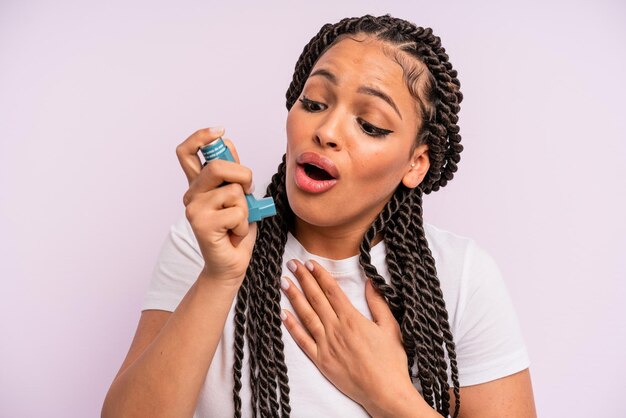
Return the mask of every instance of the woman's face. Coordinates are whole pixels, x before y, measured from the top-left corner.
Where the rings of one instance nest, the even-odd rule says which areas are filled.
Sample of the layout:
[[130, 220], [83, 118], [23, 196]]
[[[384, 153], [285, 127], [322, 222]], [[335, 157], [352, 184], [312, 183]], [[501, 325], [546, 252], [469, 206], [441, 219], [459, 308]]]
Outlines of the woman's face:
[[360, 35], [361, 43], [347, 37], [338, 42], [322, 55], [312, 70], [299, 99], [289, 111], [287, 121], [287, 148], [286, 187], [290, 205], [298, 220], [317, 227], [367, 228], [388, 201], [401, 181], [408, 187], [416, 187], [423, 178], [428, 168], [427, 145], [421, 145], [413, 150], [419, 124], [415, 100], [410, 94], [404, 80], [402, 67], [383, 52], [382, 42]]

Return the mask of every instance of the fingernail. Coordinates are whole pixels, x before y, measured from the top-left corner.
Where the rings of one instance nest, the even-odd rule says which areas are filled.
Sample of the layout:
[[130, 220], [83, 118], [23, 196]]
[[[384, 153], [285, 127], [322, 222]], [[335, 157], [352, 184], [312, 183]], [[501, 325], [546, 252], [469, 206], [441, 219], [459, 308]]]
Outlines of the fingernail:
[[210, 127], [209, 130], [212, 135], [218, 135], [223, 133], [224, 129], [222, 126], [218, 126], [214, 127]]
[[287, 316], [284, 310], [281, 310], [280, 314], [280, 318], [283, 322], [284, 321], [287, 319]]
[[287, 266], [289, 270], [293, 273], [295, 273], [297, 268], [297, 267], [296, 263], [292, 260], [290, 260], [287, 262]]
[[280, 285], [283, 290], [287, 290], [288, 289], [290, 285], [288, 281], [285, 277], [281, 277], [280, 284]]
[[314, 266], [312, 262], [310, 261], [306, 261], [305, 266], [309, 271], [313, 272], [314, 268]]
[[247, 194], [253, 194], [255, 190], [255, 186], [254, 182], [252, 182], [247, 192]]

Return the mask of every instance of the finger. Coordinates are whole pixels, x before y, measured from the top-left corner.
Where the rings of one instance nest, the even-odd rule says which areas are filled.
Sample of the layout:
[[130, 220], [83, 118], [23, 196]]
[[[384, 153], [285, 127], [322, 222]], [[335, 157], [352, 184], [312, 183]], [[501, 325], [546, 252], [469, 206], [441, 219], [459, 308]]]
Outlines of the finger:
[[[207, 223], [208, 232], [201, 234], [205, 237], [217, 233], [217, 241], [229, 240], [232, 247], [237, 248], [242, 241], [246, 238], [250, 231], [250, 225], [247, 220], [247, 211], [242, 210], [240, 207], [236, 206], [204, 214], [207, 218]], [[215, 229], [210, 229], [212, 224]], [[210, 224], [208, 221], [210, 217]]]
[[234, 145], [230, 139], [226, 138], [222, 138], [225, 144], [229, 149], [233, 157], [237, 163], [240, 163], [240, 160], [238, 154]]
[[329, 302], [326, 296], [313, 276], [307, 267], [305, 267], [299, 260], [291, 260], [286, 264], [299, 282], [304, 294], [310, 305], [315, 311], [324, 325], [331, 325], [338, 319], [337, 314]]
[[197, 177], [190, 183], [190, 187], [183, 197], [183, 202], [185, 205], [192, 199], [194, 195], [212, 190], [226, 183], [236, 184], [240, 185], [242, 191], [250, 192], [252, 188], [252, 171], [248, 168], [239, 164], [223, 160], [217, 159], [211, 161], [205, 166]]
[[334, 277], [318, 263], [312, 260], [308, 260], [305, 265], [313, 277], [314, 277], [323, 293], [336, 314], [339, 317], [347, 313], [352, 313], [356, 310], [353, 305], [339, 285]]
[[325, 337], [325, 328], [320, 318], [307, 299], [299, 289], [293, 283], [288, 277], [281, 277], [281, 287], [283, 291], [288, 298], [297, 316], [304, 327], [316, 341], [321, 341], [321, 339]]
[[391, 323], [396, 324], [395, 318], [392, 313], [387, 303], [383, 297], [374, 287], [371, 280], [367, 280], [365, 287], [365, 294], [367, 302], [371, 312], [373, 321], [382, 326], [390, 325]]
[[176, 154], [180, 164], [187, 178], [189, 185], [200, 172], [202, 168], [201, 160], [198, 155], [199, 149], [204, 146], [223, 135], [225, 129], [221, 127], [213, 127], [211, 128], [201, 129], [197, 131], [176, 147]]
[[214, 240], [223, 242], [229, 239], [231, 246], [237, 248], [250, 231], [250, 225], [247, 220], [247, 211], [238, 206], [234, 207], [226, 208], [216, 211], [205, 211], [194, 215], [194, 219], [188, 213], [187, 217], [191, 223], [202, 222], [202, 228], [194, 231], [196, 237], [201, 236], [204, 238], [210, 238]]
[[317, 358], [317, 346], [315, 341], [300, 324], [293, 314], [286, 310], [281, 310], [281, 318], [287, 329], [294, 340], [310, 359], [315, 363], [315, 359]]
[[[192, 200], [186, 207], [186, 214], [189, 221], [193, 223], [201, 223], [214, 225], [230, 230], [237, 236], [246, 236], [248, 232], [248, 224], [247, 220], [248, 212], [248, 206], [243, 192], [238, 184], [230, 184], [208, 192], [195, 195]], [[241, 224], [237, 221], [230, 220], [227, 224], [219, 221], [220, 213], [226, 209], [237, 209], [241, 215], [240, 217], [246, 221]], [[231, 211], [228, 213], [233, 213], [236, 211]]]
[[249, 224], [247, 221], [247, 210], [242, 210], [241, 206], [235, 206], [219, 210], [214, 213], [215, 222], [222, 226], [224, 231], [229, 231], [233, 234], [239, 237], [239, 242], [249, 233]]
[[189, 201], [187, 206], [193, 205], [198, 206], [202, 209], [213, 210], [217, 210], [238, 205], [247, 208], [247, 204], [244, 193], [240, 184], [234, 183], [230, 183], [214, 189], [201, 192], [195, 193], [189, 195]]

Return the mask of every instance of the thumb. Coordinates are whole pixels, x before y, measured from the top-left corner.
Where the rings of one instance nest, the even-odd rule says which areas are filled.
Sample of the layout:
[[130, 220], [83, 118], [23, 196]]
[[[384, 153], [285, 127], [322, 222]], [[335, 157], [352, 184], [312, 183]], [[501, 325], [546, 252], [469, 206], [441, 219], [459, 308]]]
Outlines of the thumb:
[[373, 321], [380, 325], [384, 325], [388, 324], [390, 320], [395, 322], [395, 319], [387, 303], [383, 297], [374, 287], [371, 280], [367, 280], [365, 287], [365, 296], [372, 315]]

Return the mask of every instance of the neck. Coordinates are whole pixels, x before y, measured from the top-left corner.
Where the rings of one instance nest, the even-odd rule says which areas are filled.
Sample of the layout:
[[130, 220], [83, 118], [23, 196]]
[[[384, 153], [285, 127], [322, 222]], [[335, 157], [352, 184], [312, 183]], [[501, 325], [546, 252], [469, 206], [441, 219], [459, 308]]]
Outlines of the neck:
[[[310, 253], [321, 257], [338, 260], [354, 256], [360, 254], [360, 246], [364, 236], [370, 224], [344, 226], [322, 227], [312, 225], [296, 217], [294, 224], [294, 235], [303, 247]], [[372, 241], [372, 246], [381, 241], [382, 237], [378, 236]]]

